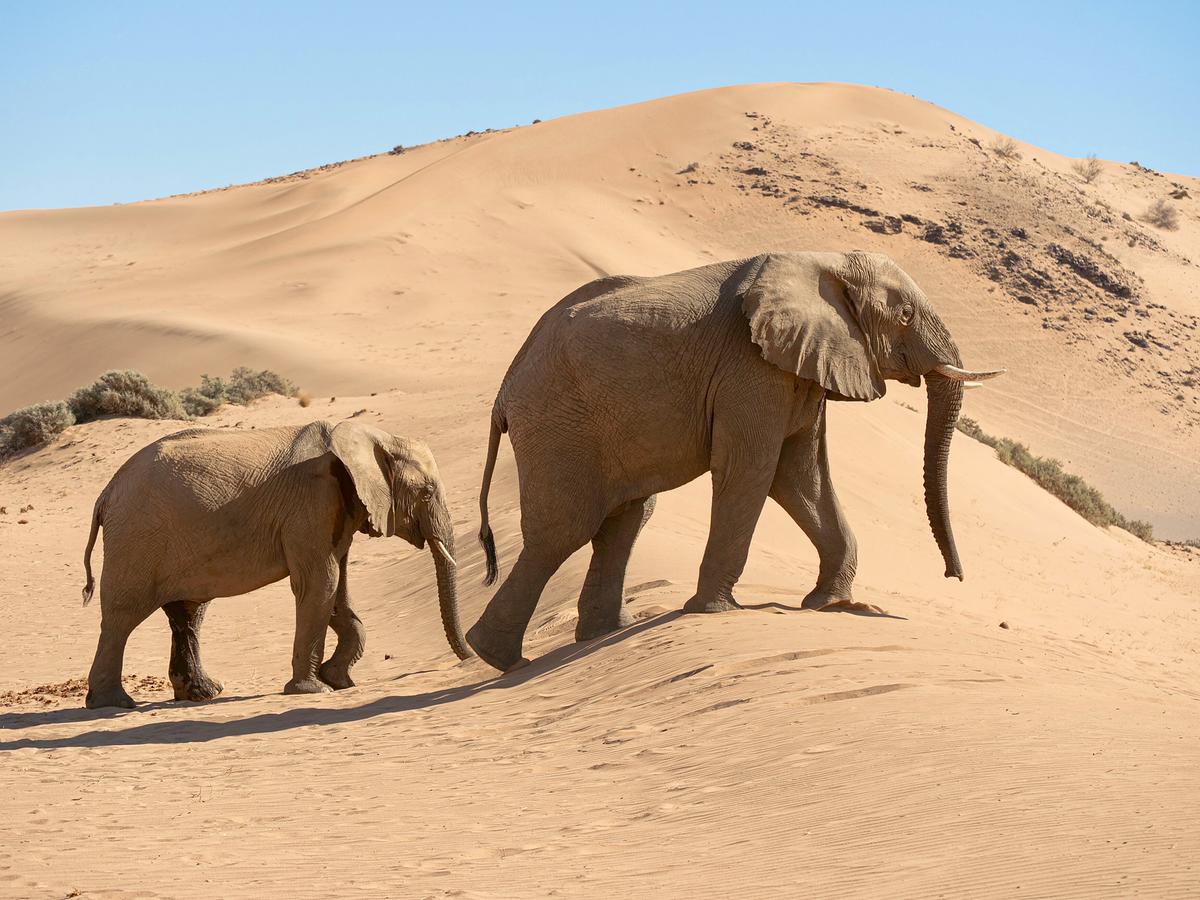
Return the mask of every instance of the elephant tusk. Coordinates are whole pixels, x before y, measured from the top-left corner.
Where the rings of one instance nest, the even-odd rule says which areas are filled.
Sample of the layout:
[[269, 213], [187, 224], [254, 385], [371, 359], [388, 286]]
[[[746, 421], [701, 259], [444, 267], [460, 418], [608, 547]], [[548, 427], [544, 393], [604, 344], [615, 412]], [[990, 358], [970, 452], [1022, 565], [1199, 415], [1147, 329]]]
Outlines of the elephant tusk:
[[952, 380], [965, 382], [986, 380], [997, 377], [1005, 373], [1005, 369], [986, 371], [971, 371], [947, 364], [940, 364], [933, 367], [933, 372]]
[[457, 563], [441, 541], [436, 539], [430, 539], [429, 543], [434, 551], [440, 555], [452, 568], [457, 568]]
[[967, 381], [963, 383], [963, 389], [973, 389], [978, 388], [983, 386], [982, 382], [976, 381]]

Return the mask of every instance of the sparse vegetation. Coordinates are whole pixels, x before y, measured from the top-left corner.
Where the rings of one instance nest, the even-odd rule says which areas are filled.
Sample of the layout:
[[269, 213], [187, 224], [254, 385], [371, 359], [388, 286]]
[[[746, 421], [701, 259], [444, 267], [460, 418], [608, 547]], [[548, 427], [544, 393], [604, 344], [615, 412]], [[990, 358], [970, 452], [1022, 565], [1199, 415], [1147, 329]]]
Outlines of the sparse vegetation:
[[75, 419], [66, 403], [60, 401], [33, 405], [18, 410], [0, 419], [0, 458], [16, 453], [27, 448], [45, 443], [74, 423]]
[[238, 367], [231, 374], [228, 380], [203, 374], [200, 387], [185, 389], [181, 395], [186, 412], [193, 416], [207, 415], [225, 403], [244, 405], [269, 394], [275, 393], [285, 396], [295, 396], [297, 392], [296, 385], [271, 370], [256, 371], [245, 367]]
[[1155, 227], [1165, 230], [1176, 230], [1179, 226], [1179, 220], [1178, 211], [1164, 199], [1159, 199], [1146, 210], [1141, 217], [1143, 221]]
[[406, 150], [405, 145], [395, 145], [392, 149], [388, 151], [388, 155], [399, 155], [403, 154]]
[[1005, 438], [997, 438], [983, 431], [976, 421], [967, 417], [961, 417], [958, 422], [958, 430], [995, 450], [1000, 460], [1025, 474], [1091, 523], [1103, 527], [1115, 525], [1149, 543], [1153, 541], [1153, 527], [1145, 521], [1128, 519], [1108, 503], [1100, 492], [1081, 478], [1063, 470], [1059, 460], [1033, 455], [1024, 444]]
[[105, 373], [92, 384], [77, 391], [66, 401], [41, 403], [20, 409], [0, 419], [0, 459], [48, 442], [73, 424], [81, 424], [106, 416], [115, 416], [154, 419], [186, 419], [207, 415], [226, 403], [242, 405], [272, 393], [290, 396], [297, 396], [297, 387], [273, 371], [239, 367], [226, 379], [203, 375], [201, 385], [177, 393], [154, 385], [142, 374], [133, 370], [113, 370]]
[[[201, 387], [191, 387], [183, 389], [180, 393], [180, 401], [188, 417], [204, 417], [219, 408], [224, 401], [219, 392], [219, 388], [211, 384], [209, 376], [203, 375]], [[220, 381], [219, 378], [212, 381]]]
[[1074, 161], [1071, 165], [1072, 170], [1086, 183], [1094, 183], [1103, 171], [1103, 165], [1095, 154], [1091, 154], [1082, 159]]
[[999, 136], [990, 146], [991, 151], [1001, 158], [1009, 160], [1020, 160], [1022, 156], [1018, 145], [1012, 138], [1004, 136]]
[[78, 390], [67, 402], [76, 423], [85, 423], [108, 415], [147, 419], [184, 418], [188, 417], [176, 392], [154, 386], [142, 373], [132, 370], [113, 370], [105, 373], [91, 385]]

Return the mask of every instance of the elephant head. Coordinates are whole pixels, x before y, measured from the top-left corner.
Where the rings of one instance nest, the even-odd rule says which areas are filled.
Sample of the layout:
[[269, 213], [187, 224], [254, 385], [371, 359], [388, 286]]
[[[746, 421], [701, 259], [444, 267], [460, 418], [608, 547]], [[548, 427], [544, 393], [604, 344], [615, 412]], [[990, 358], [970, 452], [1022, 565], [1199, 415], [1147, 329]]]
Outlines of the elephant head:
[[442, 623], [449, 644], [461, 660], [472, 655], [464, 639], [458, 614], [456, 564], [454, 557], [453, 526], [437, 467], [431, 452], [423, 442], [401, 438], [370, 426], [353, 422], [341, 422], [330, 431], [330, 450], [343, 465], [353, 484], [354, 492], [367, 513], [361, 531], [374, 536], [399, 536], [421, 550], [428, 541], [435, 565]]
[[946, 565], [946, 577], [963, 577], [949, 517], [947, 489], [948, 454], [962, 400], [963, 388], [1004, 371], [973, 372], [963, 369], [961, 356], [948, 331], [916, 283], [886, 255], [856, 252], [848, 253], [777, 253], [753, 259], [737, 290], [755, 342], [766, 360], [776, 366], [822, 385], [834, 400], [872, 400], [884, 395], [887, 378], [918, 386], [924, 377], [929, 400], [924, 445], [924, 482], [926, 507], [930, 525]]

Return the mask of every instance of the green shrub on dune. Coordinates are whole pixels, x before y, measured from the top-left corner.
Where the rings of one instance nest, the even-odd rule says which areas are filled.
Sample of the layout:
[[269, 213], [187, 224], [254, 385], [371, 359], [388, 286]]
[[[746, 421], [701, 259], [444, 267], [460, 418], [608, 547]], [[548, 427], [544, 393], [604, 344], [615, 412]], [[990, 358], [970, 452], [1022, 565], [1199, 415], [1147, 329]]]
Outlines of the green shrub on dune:
[[1103, 527], [1114, 525], [1128, 531], [1146, 542], [1153, 542], [1153, 528], [1148, 522], [1128, 519], [1108, 503], [1100, 492], [1081, 478], [1065, 471], [1058, 460], [1033, 455], [1024, 444], [1005, 438], [997, 438], [983, 431], [976, 421], [967, 417], [960, 417], [957, 429], [972, 438], [993, 448], [1001, 461], [1025, 474], [1091, 523]]

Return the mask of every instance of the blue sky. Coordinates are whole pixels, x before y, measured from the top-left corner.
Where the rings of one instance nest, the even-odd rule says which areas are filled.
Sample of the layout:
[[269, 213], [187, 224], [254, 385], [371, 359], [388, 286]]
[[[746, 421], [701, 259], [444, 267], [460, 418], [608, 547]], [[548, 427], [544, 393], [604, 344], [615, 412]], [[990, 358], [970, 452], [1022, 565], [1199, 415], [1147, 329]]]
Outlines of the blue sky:
[[1200, 175], [1200, 4], [1180, 2], [1000, 3], [747, 2], [435, 3], [331, 2], [26, 2], [0, 6], [0, 209], [90, 205], [140, 199], [246, 181], [486, 127], [501, 127], [713, 86], [760, 81], [843, 81], [885, 86], [927, 99], [981, 123], [1061, 153], [1139, 162], [1157, 169]]

